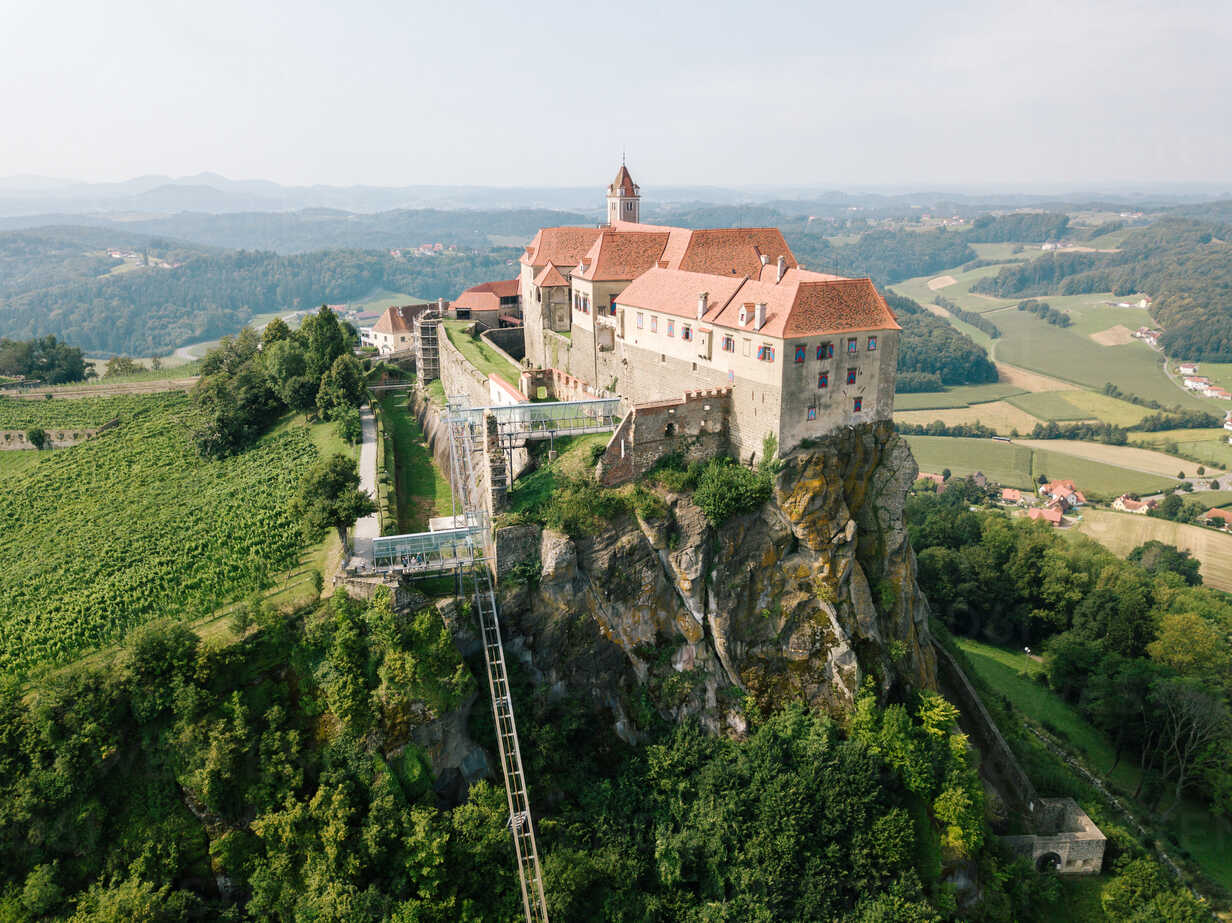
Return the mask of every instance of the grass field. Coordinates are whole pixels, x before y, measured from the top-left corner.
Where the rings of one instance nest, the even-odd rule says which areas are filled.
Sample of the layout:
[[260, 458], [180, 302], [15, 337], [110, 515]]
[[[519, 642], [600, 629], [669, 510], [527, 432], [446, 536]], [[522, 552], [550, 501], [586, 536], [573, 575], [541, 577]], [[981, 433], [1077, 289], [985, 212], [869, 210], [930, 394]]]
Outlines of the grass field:
[[1163, 449], [1166, 445], [1168, 451], [1175, 451], [1199, 459], [1205, 465], [1227, 470], [1232, 469], [1232, 446], [1227, 443], [1228, 432], [1221, 428], [1213, 429], [1191, 429], [1156, 432], [1130, 431], [1129, 438], [1131, 442]]
[[1016, 396], [1009, 399], [1010, 403], [1028, 413], [1044, 419], [1058, 422], [1097, 419], [1115, 425], [1126, 427], [1134, 426], [1153, 411], [1100, 393], [1082, 390], [1040, 392]]
[[[897, 293], [909, 297], [922, 304], [929, 304], [939, 295], [958, 304], [961, 308], [978, 313], [983, 313], [1017, 303], [1016, 300], [986, 297], [969, 293], [970, 286], [978, 280], [999, 273], [1002, 263], [965, 272], [954, 270], [944, 270], [933, 275], [918, 277], [894, 284], [891, 288]], [[930, 289], [928, 283], [937, 277], [946, 275], [954, 277], [955, 283], [938, 290]]]
[[993, 429], [1000, 434], [1008, 435], [1014, 430], [1023, 433], [1030, 432], [1041, 420], [1005, 401], [993, 401], [960, 408], [938, 409], [908, 411], [896, 411], [894, 418], [896, 422], [915, 425], [927, 425], [938, 420], [949, 425], [980, 423]]
[[956, 476], [964, 476], [981, 471], [989, 478], [1007, 486], [1031, 488], [1032, 484], [1031, 464], [1032, 450], [1012, 444], [985, 439], [927, 436], [905, 436], [921, 471], [939, 473], [948, 467]]
[[[1132, 470], [1161, 476], [1170, 479], [1182, 472], [1187, 476], [1196, 476], [1199, 465], [1154, 450], [1131, 446], [1118, 446], [1080, 440], [1017, 440], [1018, 444], [1025, 445], [1033, 449], [1051, 453], [1069, 455]], [[1223, 472], [1206, 472], [1214, 478]]]
[[1157, 540], [1188, 551], [1201, 562], [1200, 571], [1206, 584], [1220, 590], [1232, 593], [1232, 535], [1197, 526], [1176, 523], [1166, 520], [1131, 514], [1098, 510], [1087, 510], [1078, 529], [1098, 541], [1118, 556], [1125, 556], [1136, 547], [1150, 540]]
[[472, 365], [485, 375], [497, 374], [515, 387], [519, 385], [520, 371], [483, 340], [470, 337], [464, 330], [474, 322], [462, 320], [447, 320], [443, 322], [450, 341]]
[[[1008, 698], [1016, 709], [1033, 721], [1054, 728], [1081, 755], [1092, 770], [1104, 775], [1119, 789], [1132, 792], [1138, 784], [1138, 771], [1132, 760], [1123, 760], [1111, 774], [1107, 772], [1114, 762], [1114, 752], [1106, 737], [1071, 706], [1029, 676], [1043, 668], [1037, 663], [1027, 667], [1025, 655], [984, 644], [970, 639], [955, 637], [955, 641], [965, 654], [979, 678], [987, 685]], [[1187, 801], [1176, 811], [1169, 830], [1205, 872], [1225, 887], [1232, 887], [1232, 851], [1225, 847], [1232, 835], [1232, 825], [1225, 819], [1215, 816], [1193, 801]], [[1113, 514], [1141, 520], [1130, 514]]]
[[952, 387], [940, 392], [901, 393], [895, 395], [894, 404], [896, 411], [908, 411], [965, 407], [977, 404], [1000, 400], [1016, 395], [1027, 393], [1023, 388], [1002, 382]]
[[1175, 483], [1172, 479], [1066, 454], [1050, 449], [1037, 449], [1019, 442], [1007, 443], [986, 439], [931, 436], [906, 436], [907, 440], [922, 471], [937, 473], [948, 467], [954, 475], [964, 476], [980, 470], [990, 479], [1007, 486], [1031, 488], [1041, 474], [1053, 479], [1073, 479], [1089, 496], [1111, 498], [1125, 492], [1152, 493], [1169, 488]]
[[386, 444], [392, 449], [394, 465], [396, 469], [398, 531], [402, 533], [428, 531], [428, 520], [433, 516], [452, 515], [452, 497], [448, 478], [439, 471], [424, 441], [424, 434], [417, 420], [407, 407], [405, 394], [391, 393], [381, 401], [381, 413], [386, 435]]
[[426, 304], [426, 300], [412, 295], [384, 290], [377, 290], [370, 293], [362, 299], [351, 303], [350, 307], [357, 312], [383, 312], [387, 307], [396, 306]]
[[518, 478], [509, 492], [509, 507], [511, 512], [521, 512], [540, 508], [555, 489], [559, 479], [578, 476], [591, 467], [591, 453], [593, 448], [605, 446], [611, 438], [611, 434], [601, 433], [556, 439], [558, 455], [555, 461], [542, 464], [528, 475]]

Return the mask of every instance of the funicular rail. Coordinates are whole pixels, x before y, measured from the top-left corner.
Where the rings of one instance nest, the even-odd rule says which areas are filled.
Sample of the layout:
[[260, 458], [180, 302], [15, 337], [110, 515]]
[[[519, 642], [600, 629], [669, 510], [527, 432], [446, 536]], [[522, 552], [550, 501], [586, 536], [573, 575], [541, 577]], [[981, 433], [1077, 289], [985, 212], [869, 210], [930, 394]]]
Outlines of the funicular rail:
[[474, 608], [479, 622], [499, 753], [509, 809], [509, 825], [513, 835], [525, 917], [528, 923], [547, 923], [548, 917], [532, 816], [518, 738], [492, 579], [487, 563], [491, 540], [486, 511], [472, 456], [481, 447], [482, 411], [476, 416], [472, 410], [459, 410], [453, 401], [448, 422], [451, 460], [451, 481], [456, 505], [460, 503], [470, 529], [475, 530], [468, 540], [476, 553], [471, 566], [467, 570], [472, 582]]

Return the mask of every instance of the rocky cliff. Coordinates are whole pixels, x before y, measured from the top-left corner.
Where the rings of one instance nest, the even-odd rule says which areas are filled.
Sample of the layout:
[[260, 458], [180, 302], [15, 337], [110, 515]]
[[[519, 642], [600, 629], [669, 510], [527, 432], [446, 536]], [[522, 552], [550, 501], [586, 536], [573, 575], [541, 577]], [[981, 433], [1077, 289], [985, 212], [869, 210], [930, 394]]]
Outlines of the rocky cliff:
[[502, 616], [507, 632], [525, 644], [535, 677], [562, 693], [583, 694], [611, 713], [622, 736], [633, 741], [654, 710], [667, 719], [693, 715], [714, 732], [742, 733], [747, 708], [767, 709], [798, 700], [838, 715], [848, 709], [865, 677], [872, 677], [884, 694], [936, 685], [936, 667], [928, 637], [927, 605], [915, 582], [915, 562], [903, 523], [903, 500], [918, 470], [907, 447], [886, 422], [845, 429], [783, 459], [769, 502], [714, 529], [688, 495], [664, 492], [668, 515], [649, 522], [631, 514], [609, 523], [596, 535], [574, 538], [533, 526], [514, 526], [503, 542], [502, 572], [520, 559], [540, 562], [539, 580], [516, 584], [502, 580]]

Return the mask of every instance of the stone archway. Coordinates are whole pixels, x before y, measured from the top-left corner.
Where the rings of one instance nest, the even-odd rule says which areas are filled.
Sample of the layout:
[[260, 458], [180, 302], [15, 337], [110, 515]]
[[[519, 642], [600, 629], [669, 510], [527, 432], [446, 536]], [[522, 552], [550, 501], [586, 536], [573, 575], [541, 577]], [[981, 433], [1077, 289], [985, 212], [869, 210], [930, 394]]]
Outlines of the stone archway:
[[1060, 871], [1063, 863], [1061, 857], [1055, 852], [1051, 852], [1042, 853], [1036, 860], [1036, 870], [1042, 873], [1056, 873]]

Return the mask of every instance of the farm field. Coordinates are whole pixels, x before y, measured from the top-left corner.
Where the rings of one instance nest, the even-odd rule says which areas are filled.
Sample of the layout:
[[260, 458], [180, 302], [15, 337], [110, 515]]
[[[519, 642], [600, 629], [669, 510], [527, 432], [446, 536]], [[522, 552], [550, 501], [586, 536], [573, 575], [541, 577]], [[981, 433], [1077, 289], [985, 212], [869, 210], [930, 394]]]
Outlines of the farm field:
[[942, 392], [924, 392], [895, 394], [894, 405], [896, 410], [908, 411], [962, 407], [999, 400], [1026, 392], [1022, 387], [1002, 382], [951, 387]]
[[111, 397], [86, 397], [70, 399], [35, 400], [0, 397], [0, 429], [26, 429], [38, 426], [48, 429], [79, 427], [92, 428], [118, 417], [123, 420], [149, 408], [152, 395], [131, 394]]
[[1073, 479], [1089, 496], [1111, 498], [1125, 492], [1152, 493], [1167, 489], [1175, 484], [1174, 479], [1129, 469], [1047, 449], [1037, 449], [1019, 442], [1009, 443], [987, 439], [934, 436], [905, 436], [922, 471], [937, 473], [948, 467], [954, 475], [964, 476], [981, 470], [988, 478], [1007, 486], [1032, 488], [1041, 474], [1053, 479]]
[[1187, 455], [1200, 459], [1203, 464], [1232, 470], [1232, 446], [1227, 443], [1228, 432], [1221, 428], [1213, 429], [1190, 429], [1154, 432], [1131, 431], [1128, 436], [1131, 442], [1159, 448], [1175, 446], [1175, 450]]
[[8, 477], [25, 471], [36, 466], [43, 457], [43, 453], [30, 449], [10, 450], [0, 451], [0, 484]]
[[948, 425], [980, 423], [993, 429], [1000, 434], [1009, 435], [1012, 431], [1029, 432], [1041, 421], [1013, 404], [1005, 401], [993, 401], [960, 408], [898, 411], [893, 415], [896, 422], [914, 425], [927, 425], [938, 420]]
[[948, 467], [956, 476], [965, 476], [981, 471], [989, 478], [1007, 486], [1032, 488], [1031, 461], [1031, 450], [1014, 444], [986, 439], [927, 436], [905, 436], [921, 471], [939, 473]]
[[[1186, 476], [1197, 476], [1197, 464], [1152, 450], [1133, 446], [1117, 446], [1082, 440], [1025, 440], [1016, 440], [1016, 444], [1024, 445], [1036, 450], [1075, 456], [1093, 461], [1170, 478], [1183, 471]], [[1222, 472], [1206, 471], [1210, 477], [1219, 476]]]
[[241, 455], [221, 461], [203, 462], [191, 445], [185, 427], [189, 398], [175, 394], [151, 396], [120, 427], [72, 449], [45, 453], [36, 468], [6, 476], [0, 499], [0, 520], [17, 526], [0, 531], [0, 556], [7, 563], [0, 571], [0, 670], [19, 673], [45, 663], [63, 663], [94, 647], [114, 643], [133, 627], [155, 617], [195, 619], [273, 583], [298, 562], [303, 540], [286, 507], [301, 474], [318, 455], [306, 426], [284, 426]]
[[1175, 385], [1164, 374], [1160, 355], [1138, 341], [1122, 346], [1101, 347], [1073, 329], [1064, 329], [1047, 323], [1030, 313], [1013, 310], [998, 313], [990, 319], [1002, 329], [1003, 336], [996, 344], [996, 357], [1001, 360], [1098, 391], [1102, 390], [1105, 383], [1111, 382], [1125, 392], [1169, 406], [1177, 405], [1211, 412], [1215, 402], [1193, 396]]
[[[961, 308], [978, 313], [982, 313], [1018, 303], [1014, 300], [982, 296], [969, 293], [970, 286], [978, 280], [998, 273], [1004, 264], [997, 264], [963, 272], [956, 269], [942, 271], [934, 275], [917, 277], [893, 284], [890, 288], [896, 293], [909, 297], [922, 304], [931, 303], [938, 295], [958, 304]], [[950, 277], [955, 281], [938, 289], [930, 288], [929, 283], [936, 279]]]
[[1119, 556], [1124, 557], [1134, 548], [1151, 540], [1157, 540], [1190, 552], [1201, 562], [1200, 572], [1206, 584], [1220, 590], [1232, 593], [1232, 535], [1211, 529], [1145, 516], [1102, 510], [1085, 510], [1081, 522], [1077, 527], [1079, 531], [1093, 538]]

